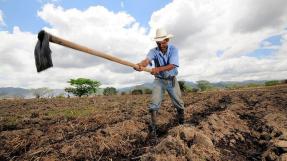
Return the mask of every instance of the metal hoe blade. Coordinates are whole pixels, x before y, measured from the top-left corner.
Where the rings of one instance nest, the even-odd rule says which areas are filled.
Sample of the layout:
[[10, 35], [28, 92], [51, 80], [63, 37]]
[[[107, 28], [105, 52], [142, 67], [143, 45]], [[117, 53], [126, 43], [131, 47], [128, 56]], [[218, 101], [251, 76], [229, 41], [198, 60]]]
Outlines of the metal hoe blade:
[[38, 41], [35, 48], [34, 52], [35, 62], [37, 70], [37, 72], [40, 72], [49, 68], [53, 66], [51, 55], [51, 51], [49, 45], [49, 34], [42, 30], [38, 34]]

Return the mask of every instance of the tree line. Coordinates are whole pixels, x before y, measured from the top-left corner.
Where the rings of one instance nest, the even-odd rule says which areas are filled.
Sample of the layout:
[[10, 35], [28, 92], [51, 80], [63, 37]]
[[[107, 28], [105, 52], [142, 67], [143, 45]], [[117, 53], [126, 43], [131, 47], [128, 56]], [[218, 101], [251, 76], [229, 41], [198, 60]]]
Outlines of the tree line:
[[[100, 81], [84, 78], [78, 78], [76, 79], [71, 79], [67, 82], [70, 84], [70, 87], [65, 87], [64, 91], [69, 94], [66, 96], [63, 94], [58, 95], [57, 97], [66, 97], [75, 96], [80, 97], [85, 96], [96, 95], [99, 90], [101, 85]], [[200, 92], [220, 89], [208, 81], [204, 80], [201, 80], [196, 82], [196, 87], [194, 87], [190, 85], [188, 85], [186, 81], [179, 81], [179, 85], [181, 90], [183, 93], [196, 92]], [[102, 95], [107, 95], [105, 96], [113, 95], [122, 94], [120, 95], [130, 94], [134, 95], [147, 94], [151, 94], [152, 90], [148, 88], [140, 89], [137, 88], [130, 91], [122, 92], [117, 91], [117, 89], [113, 87], [107, 87], [103, 89]], [[271, 86], [281, 84], [286, 84], [287, 80], [280, 81], [278, 80], [270, 80], [272, 81], [267, 81], [263, 84], [259, 84], [251, 83], [244, 85], [237, 84], [237, 83], [225, 85], [223, 88], [226, 89], [236, 89], [254, 87], [267, 86]], [[44, 87], [42, 88], [32, 89], [32, 91], [33, 95], [37, 98], [46, 97], [54, 97], [51, 89]]]

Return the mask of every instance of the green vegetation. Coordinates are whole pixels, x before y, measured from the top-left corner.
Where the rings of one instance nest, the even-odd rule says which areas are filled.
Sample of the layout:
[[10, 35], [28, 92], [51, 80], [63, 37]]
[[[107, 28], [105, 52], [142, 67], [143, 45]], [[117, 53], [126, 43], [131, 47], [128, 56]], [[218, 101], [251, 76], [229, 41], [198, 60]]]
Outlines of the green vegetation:
[[180, 89], [182, 92], [185, 92], [186, 88], [185, 83], [184, 81], [178, 81]]
[[182, 92], [192, 92], [193, 91], [192, 88], [193, 90], [192, 86], [188, 86], [185, 81], [178, 81], [180, 89]]
[[108, 87], [104, 89], [103, 94], [106, 95], [116, 95], [117, 93], [117, 92], [116, 88], [112, 87]]
[[[152, 88], [151, 82], [143, 85], [139, 85], [132, 87], [123, 88], [123, 89], [119, 88], [119, 92], [115, 87], [98, 88], [102, 84], [96, 80], [92, 80], [84, 78], [78, 78], [76, 79], [71, 79], [67, 82], [72, 86], [65, 88], [65, 93], [61, 90], [55, 90], [45, 87], [33, 89], [12, 88], [6, 89], [7, 88], [0, 89], [0, 100], [12, 99], [15, 100], [20, 99], [31, 98], [31, 94], [36, 98], [64, 98], [74, 96], [83, 97], [81, 96], [98, 95], [117, 95], [115, 94], [123, 95], [127, 95], [134, 94], [132, 95], [147, 94], [152, 94]], [[249, 88], [255, 88], [267, 86], [271, 86], [283, 84], [287, 84], [287, 79], [277, 80], [262, 81], [264, 80], [252, 81], [253, 80], [240, 82], [232, 81], [212, 83], [206, 80], [200, 80], [195, 83], [187, 81], [178, 81], [180, 89], [183, 93], [190, 92], [206, 91], [227, 90], [233, 90]]]
[[57, 98], [65, 98], [65, 94], [64, 93], [60, 93], [60, 94], [55, 97]]
[[272, 81], [267, 81], [265, 82], [265, 86], [271, 86], [280, 84], [281, 83], [277, 80], [270, 80]]
[[74, 87], [69, 87], [65, 88], [65, 90], [66, 92], [74, 94], [75, 96], [79, 96], [80, 97], [84, 95], [86, 95], [87, 96], [97, 92], [98, 89], [100, 85], [101, 85], [99, 81], [83, 78], [79, 78], [77, 79], [71, 79], [67, 82]]
[[237, 84], [229, 84], [225, 86], [225, 88], [231, 90], [243, 88], [243, 87]]
[[250, 83], [246, 85], [246, 87], [251, 88], [255, 87], [259, 87], [263, 85], [260, 84], [252, 83]]
[[212, 89], [213, 87], [209, 81], [203, 80], [199, 80], [201, 81], [197, 81], [197, 85], [200, 90], [202, 91], [206, 91]]
[[4, 121], [7, 127], [8, 126], [16, 126], [18, 123], [20, 119], [19, 117], [15, 116], [8, 116], [10, 117], [6, 117]]
[[126, 93], [128, 92], [122, 92], [119, 94], [124, 95], [128, 94]]
[[152, 94], [152, 90], [148, 88], [147, 88], [143, 90], [143, 93], [146, 94]]
[[47, 112], [47, 115], [51, 117], [58, 116], [62, 116], [66, 118], [72, 118], [83, 117], [88, 116], [95, 112], [96, 109], [92, 107], [89, 107], [85, 108], [69, 108], [63, 109], [51, 110]]
[[132, 92], [132, 95], [136, 95], [143, 94], [143, 91], [140, 89], [136, 89], [132, 90], [131, 94]]

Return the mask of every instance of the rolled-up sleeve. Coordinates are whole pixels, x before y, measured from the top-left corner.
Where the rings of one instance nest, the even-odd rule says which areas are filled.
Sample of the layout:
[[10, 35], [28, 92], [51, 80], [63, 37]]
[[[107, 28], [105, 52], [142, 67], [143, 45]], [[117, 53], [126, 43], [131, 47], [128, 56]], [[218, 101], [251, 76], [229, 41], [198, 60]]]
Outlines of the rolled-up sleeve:
[[177, 67], [179, 67], [179, 61], [178, 50], [175, 48], [173, 48], [170, 54], [169, 63], [170, 64], [172, 64], [176, 66]]
[[155, 58], [155, 53], [153, 49], [152, 49], [148, 52], [147, 57], [149, 60], [149, 61], [153, 61]]

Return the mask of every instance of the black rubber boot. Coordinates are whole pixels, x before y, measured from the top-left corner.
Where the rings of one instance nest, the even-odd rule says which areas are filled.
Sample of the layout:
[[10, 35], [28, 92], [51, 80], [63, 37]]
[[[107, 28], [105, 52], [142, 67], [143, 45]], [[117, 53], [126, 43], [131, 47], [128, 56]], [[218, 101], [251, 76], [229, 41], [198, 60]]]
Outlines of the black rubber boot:
[[177, 116], [178, 122], [180, 125], [184, 124], [184, 110], [182, 109], [178, 109], [177, 112]]
[[156, 119], [157, 111], [151, 111], [151, 122], [149, 131], [150, 133], [150, 138], [155, 141], [157, 140], [157, 131], [156, 133], [157, 129], [156, 125], [157, 123]]

